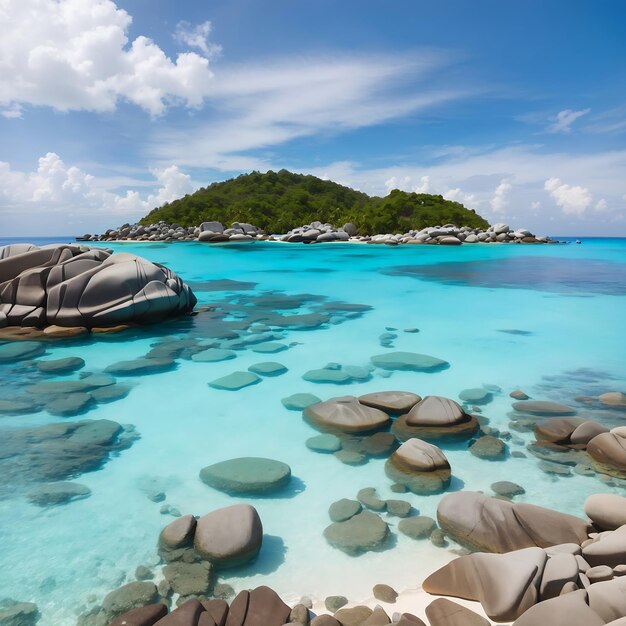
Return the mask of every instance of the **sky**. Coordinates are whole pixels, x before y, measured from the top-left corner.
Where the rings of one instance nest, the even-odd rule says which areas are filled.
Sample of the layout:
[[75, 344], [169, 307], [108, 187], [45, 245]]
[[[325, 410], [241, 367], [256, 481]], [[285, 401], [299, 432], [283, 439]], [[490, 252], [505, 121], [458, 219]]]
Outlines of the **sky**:
[[1, 236], [72, 235], [97, 232], [138, 219], [154, 208], [209, 184], [247, 172], [286, 169], [327, 178], [373, 195], [386, 195], [391, 189], [435, 193], [463, 203], [490, 220], [548, 235], [626, 236], [626, 2], [617, 0], [233, 0], [0, 0], [0, 225]]

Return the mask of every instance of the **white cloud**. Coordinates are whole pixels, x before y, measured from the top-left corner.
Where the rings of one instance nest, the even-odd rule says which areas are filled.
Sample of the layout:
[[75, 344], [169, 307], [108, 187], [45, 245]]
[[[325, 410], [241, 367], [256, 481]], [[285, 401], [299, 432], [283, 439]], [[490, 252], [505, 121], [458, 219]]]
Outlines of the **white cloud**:
[[[189, 107], [199, 107], [210, 93], [212, 76], [208, 59], [194, 52], [180, 53], [175, 60], [169, 58], [160, 47], [147, 37], [139, 36], [131, 42], [127, 36], [132, 17], [110, 0], [3, 0], [0, 5], [0, 103], [4, 116], [17, 117], [21, 105], [48, 106], [60, 110], [113, 111], [120, 100], [132, 102], [155, 116], [162, 115], [169, 106], [183, 104]], [[199, 46], [201, 29], [194, 40]], [[206, 38], [203, 45], [209, 49]]]
[[400, 179], [394, 176], [385, 181], [385, 185], [388, 193], [395, 189], [417, 193], [427, 193], [430, 186], [430, 177], [426, 175], [420, 177], [420, 184], [414, 185], [412, 176], [406, 176]]
[[182, 21], [177, 24], [174, 37], [179, 44], [200, 50], [204, 56], [210, 59], [216, 57], [221, 53], [222, 49], [220, 45], [210, 42], [209, 37], [212, 31], [212, 25], [209, 20], [195, 26], [186, 21]]
[[56, 212], [60, 213], [93, 215], [99, 212], [111, 222], [114, 215], [126, 217], [130, 219], [138, 218], [153, 208], [192, 192], [197, 186], [192, 183], [190, 176], [181, 172], [175, 164], [164, 169], [151, 171], [155, 179], [151, 184], [155, 191], [143, 195], [134, 190], [127, 190], [122, 196], [106, 186], [105, 182], [87, 173], [75, 166], [69, 166], [55, 153], [48, 153], [39, 159], [37, 170], [30, 172], [14, 171], [8, 162], [0, 162], [0, 214], [31, 213], [43, 214]]
[[553, 123], [548, 126], [547, 131], [551, 133], [569, 133], [571, 130], [571, 125], [579, 118], [589, 113], [592, 109], [588, 108], [582, 110], [576, 111], [568, 109], [560, 111], [553, 119]]
[[595, 205], [594, 209], [599, 212], [603, 212], [607, 210], [608, 206], [607, 201], [603, 198], [602, 197]]
[[592, 196], [587, 188], [580, 186], [571, 186], [562, 182], [559, 178], [553, 177], [545, 181], [544, 186], [556, 203], [562, 210], [565, 214], [575, 214], [580, 216], [592, 202]]
[[[216, 70], [209, 102], [214, 106], [211, 120], [198, 125], [196, 120], [184, 120], [155, 134], [149, 148], [149, 156], [167, 163], [173, 162], [192, 167], [211, 167], [229, 171], [237, 169], [260, 169], [269, 165], [258, 157], [250, 156], [249, 151], [269, 148], [300, 138], [327, 133], [337, 133], [378, 124], [430, 108], [436, 105], [469, 96], [471, 92], [459, 88], [439, 89], [431, 86], [435, 79], [430, 75], [450, 63], [443, 55], [427, 52], [413, 55], [305, 57], [286, 60], [281, 59], [243, 65], [219, 66]], [[406, 84], [411, 84], [413, 91], [407, 91]]]
[[427, 175], [425, 175], [420, 178], [421, 184], [414, 187], [413, 191], [416, 193], [428, 193], [430, 186], [430, 177]]
[[512, 187], [510, 183], [503, 179], [497, 187], [496, 187], [493, 198], [491, 199], [490, 204], [491, 208], [494, 213], [503, 213], [505, 208], [508, 204], [507, 196]]
[[446, 191], [442, 194], [445, 199], [462, 203], [465, 207], [476, 209], [479, 204], [479, 201], [475, 194], [463, 192], [460, 188], [454, 188]]

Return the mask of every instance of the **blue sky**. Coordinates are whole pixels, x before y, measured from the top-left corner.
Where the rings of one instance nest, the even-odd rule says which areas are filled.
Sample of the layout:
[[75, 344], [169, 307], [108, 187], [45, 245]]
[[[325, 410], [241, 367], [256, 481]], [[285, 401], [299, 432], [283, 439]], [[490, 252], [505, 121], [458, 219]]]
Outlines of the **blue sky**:
[[72, 234], [97, 231], [141, 217], [150, 209], [209, 183], [251, 170], [288, 169], [315, 174], [381, 196], [393, 188], [438, 193], [476, 209], [488, 219], [555, 235], [626, 235], [626, 4], [618, 0], [490, 1], [470, 0], [377, 2], [266, 0], [197, 1], [131, 0], [0, 0], [0, 168], [0, 222], [2, 235]]

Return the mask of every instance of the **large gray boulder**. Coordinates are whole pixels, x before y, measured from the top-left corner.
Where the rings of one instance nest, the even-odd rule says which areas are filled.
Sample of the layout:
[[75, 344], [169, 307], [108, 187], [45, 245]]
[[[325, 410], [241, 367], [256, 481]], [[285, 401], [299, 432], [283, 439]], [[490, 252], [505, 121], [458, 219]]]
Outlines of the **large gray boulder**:
[[197, 523], [194, 540], [196, 551], [217, 566], [222, 567], [229, 567], [248, 562], [256, 557], [261, 547], [263, 536], [263, 529], [261, 520], [255, 508], [247, 504], [237, 504], [214, 511], [200, 518]]
[[107, 250], [75, 245], [56, 245], [42, 248], [33, 247], [29, 248], [11, 246], [0, 249], [0, 311], [6, 315], [8, 325], [41, 326], [56, 325], [66, 327], [104, 327], [130, 322], [154, 322], [170, 316], [190, 312], [197, 301], [189, 287], [174, 273], [165, 267], [127, 253], [112, 254]]

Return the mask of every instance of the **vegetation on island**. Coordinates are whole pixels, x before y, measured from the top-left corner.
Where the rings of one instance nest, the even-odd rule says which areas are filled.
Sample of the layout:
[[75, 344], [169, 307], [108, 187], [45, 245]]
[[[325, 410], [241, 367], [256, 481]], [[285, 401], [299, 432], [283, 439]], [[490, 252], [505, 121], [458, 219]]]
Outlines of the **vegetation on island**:
[[153, 210], [140, 221], [145, 225], [162, 221], [187, 226], [199, 225], [202, 221], [218, 221], [229, 225], [235, 221], [252, 223], [270, 233], [285, 233], [291, 229], [316, 220], [340, 226], [347, 222], [354, 223], [361, 234], [394, 233], [449, 223], [477, 228], [487, 228], [489, 223], [473, 210], [465, 207], [460, 203], [444, 199], [441, 195], [409, 193], [394, 189], [387, 197], [373, 197], [345, 186], [310, 175], [296, 174], [283, 169], [278, 172], [269, 171], [265, 173], [254, 172], [221, 182], [217, 182]]

